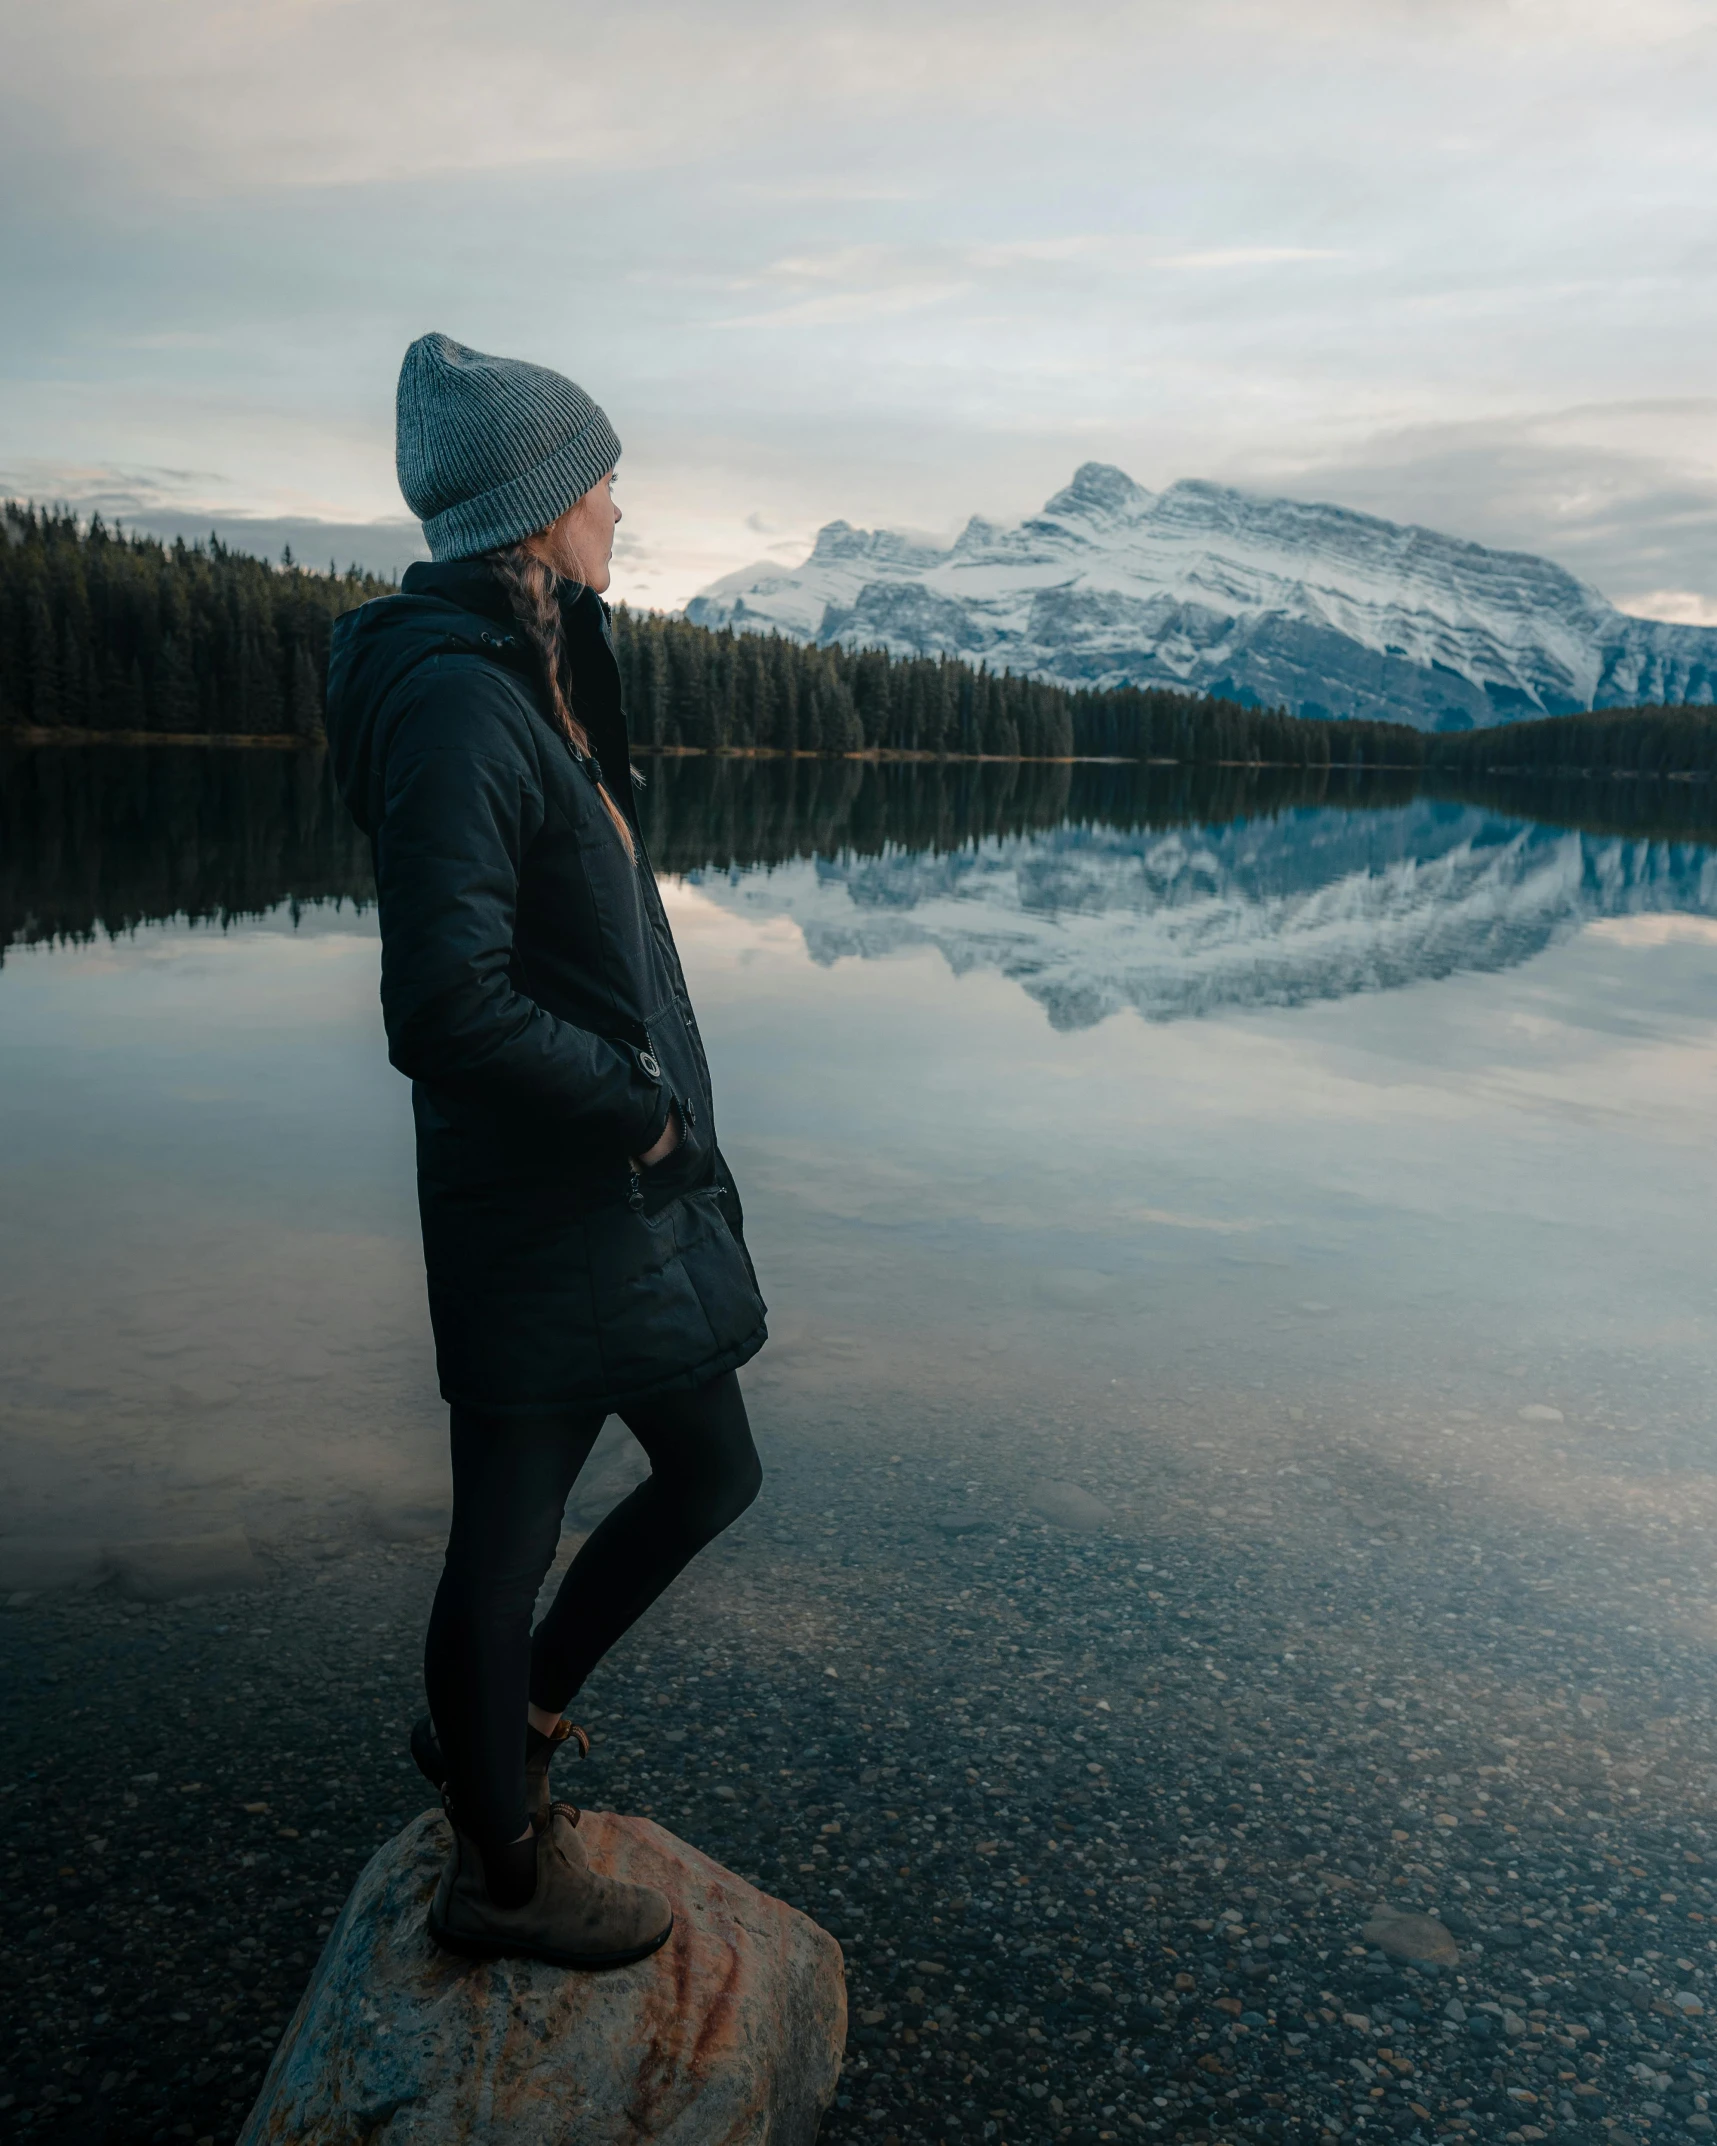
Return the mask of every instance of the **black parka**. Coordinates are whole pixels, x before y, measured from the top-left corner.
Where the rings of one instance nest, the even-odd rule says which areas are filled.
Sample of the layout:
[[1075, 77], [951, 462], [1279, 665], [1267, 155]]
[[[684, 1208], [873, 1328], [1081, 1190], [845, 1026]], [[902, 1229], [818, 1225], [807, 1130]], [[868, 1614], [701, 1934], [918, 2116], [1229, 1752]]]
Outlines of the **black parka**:
[[[326, 719], [336, 778], [374, 853], [382, 944], [382, 1006], [392, 1063], [413, 1080], [421, 1218], [442, 1394], [452, 1402], [500, 1414], [602, 1405], [697, 1385], [748, 1360], [765, 1341], [764, 1309], [744, 1242], [739, 1196], [718, 1150], [707, 1063], [666, 916], [637, 826], [623, 709], [605, 607], [588, 591], [563, 604], [576, 709], [589, 734], [603, 781], [633, 828], [638, 862], [631, 861], [596, 789], [598, 767], [578, 757], [550, 716], [540, 670], [492, 571], [479, 561], [410, 567], [400, 594], [367, 605], [335, 623]], [[678, 1149], [646, 1172], [631, 1163], [659, 1138], [674, 1107], [683, 1127]]]

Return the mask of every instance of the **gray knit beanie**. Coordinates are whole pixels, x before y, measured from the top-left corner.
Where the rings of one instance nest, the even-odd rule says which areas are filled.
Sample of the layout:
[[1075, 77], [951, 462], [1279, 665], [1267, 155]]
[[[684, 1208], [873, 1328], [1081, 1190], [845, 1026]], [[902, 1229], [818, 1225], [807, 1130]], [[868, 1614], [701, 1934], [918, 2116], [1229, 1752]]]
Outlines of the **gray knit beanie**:
[[435, 332], [419, 338], [406, 351], [397, 388], [396, 466], [404, 500], [421, 521], [433, 560], [458, 560], [517, 541], [554, 521], [616, 465], [622, 450], [604, 412], [582, 389], [551, 369], [487, 355]]

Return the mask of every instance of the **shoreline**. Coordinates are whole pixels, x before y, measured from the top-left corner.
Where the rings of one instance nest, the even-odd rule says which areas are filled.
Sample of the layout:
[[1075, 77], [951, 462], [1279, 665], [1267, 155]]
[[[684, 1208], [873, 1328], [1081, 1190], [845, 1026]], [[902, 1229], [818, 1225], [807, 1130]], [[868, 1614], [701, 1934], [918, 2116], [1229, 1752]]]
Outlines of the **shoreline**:
[[[1326, 774], [1404, 775], [1455, 782], [1501, 777], [1544, 782], [1710, 782], [1712, 771], [1496, 764], [1476, 771], [1456, 771], [1425, 762], [1178, 759], [1161, 756], [1081, 755], [1008, 755], [937, 753], [918, 749], [869, 748], [839, 753], [759, 747], [637, 746], [633, 747], [638, 758], [828, 761], [886, 764], [1037, 766], [1094, 766], [1242, 770], [1297, 773], [1310, 777]], [[172, 733], [23, 727], [0, 731], [0, 746], [91, 747], [107, 746], [326, 751], [326, 740], [292, 733], [237, 734]]]
[[[1414, 772], [1417, 763], [1180, 760], [1158, 756], [1082, 755], [1006, 755], [939, 753], [918, 749], [873, 747], [837, 753], [760, 747], [704, 747], [635, 743], [637, 757], [985, 765], [1066, 765], [1254, 768], [1320, 771]], [[26, 727], [0, 731], [0, 745], [65, 746], [203, 746], [325, 751], [326, 739], [289, 733], [254, 734], [176, 733]]]

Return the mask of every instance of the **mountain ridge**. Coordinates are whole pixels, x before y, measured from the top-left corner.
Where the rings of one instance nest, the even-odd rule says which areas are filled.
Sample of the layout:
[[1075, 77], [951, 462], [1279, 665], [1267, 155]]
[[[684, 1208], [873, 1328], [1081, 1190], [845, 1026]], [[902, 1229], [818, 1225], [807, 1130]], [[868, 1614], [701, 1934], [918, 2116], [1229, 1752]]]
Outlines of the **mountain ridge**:
[[1300, 715], [1406, 721], [1422, 729], [1462, 729], [1605, 706], [1717, 701], [1717, 629], [1634, 618], [1553, 561], [1326, 504], [1268, 497], [1192, 478], [1152, 493], [1114, 465], [1087, 461], [1037, 512], [1009, 525], [973, 516], [949, 546], [904, 532], [826, 523], [799, 568], [747, 567], [712, 584], [685, 607], [691, 623], [913, 655], [948, 655], [1073, 687], [1166, 686], [1285, 708]]

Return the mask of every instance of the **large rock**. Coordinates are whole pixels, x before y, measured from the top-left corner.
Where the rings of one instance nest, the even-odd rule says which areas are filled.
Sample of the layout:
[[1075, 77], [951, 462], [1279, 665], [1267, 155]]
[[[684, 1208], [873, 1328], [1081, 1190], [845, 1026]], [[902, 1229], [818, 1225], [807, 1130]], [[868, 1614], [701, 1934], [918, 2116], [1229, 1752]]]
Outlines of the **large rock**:
[[319, 2146], [570, 2146], [629, 2146], [646, 2140], [676, 2146], [810, 2146], [836, 2087], [847, 2025], [843, 1959], [837, 1942], [804, 1915], [758, 1890], [647, 1820], [586, 1811], [579, 1828], [592, 1864], [609, 1874], [655, 1885], [672, 1901], [676, 1926], [666, 1946], [648, 1961], [603, 1973], [572, 1973], [521, 1960], [474, 1965], [439, 1950], [425, 1932], [425, 1912], [447, 1849], [442, 1814], [427, 1811], [378, 1852], [357, 1881], [276, 2055], [239, 2146], [300, 2140]]

